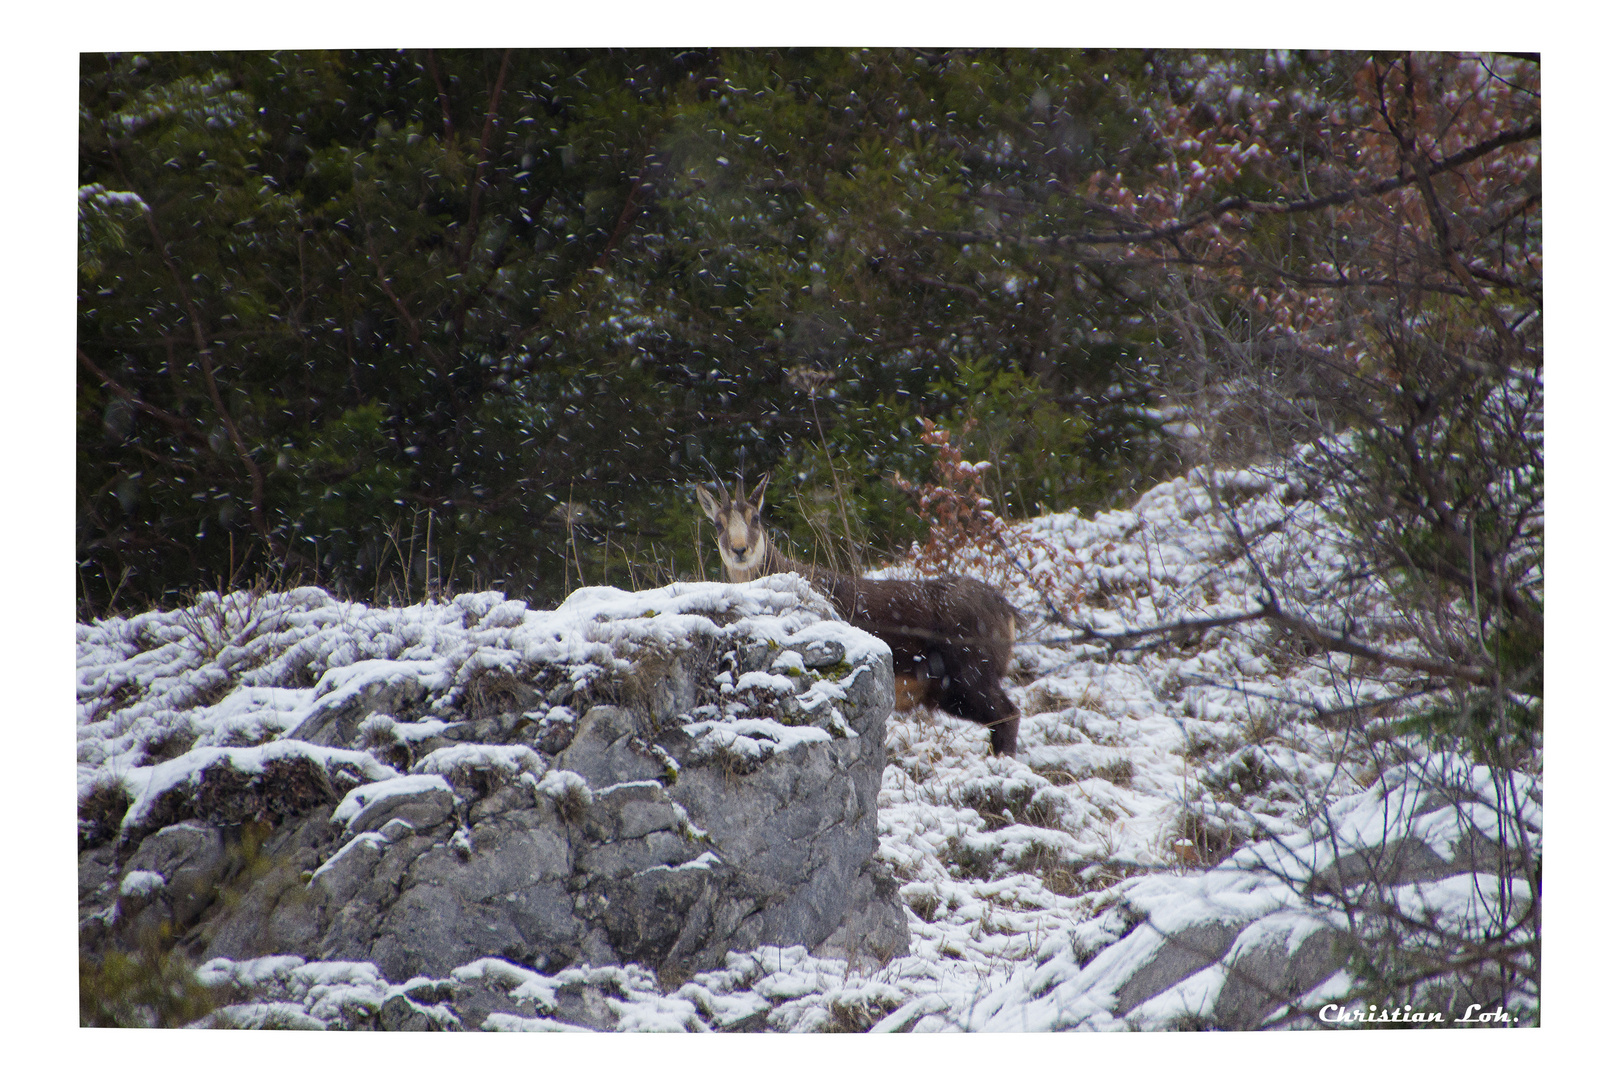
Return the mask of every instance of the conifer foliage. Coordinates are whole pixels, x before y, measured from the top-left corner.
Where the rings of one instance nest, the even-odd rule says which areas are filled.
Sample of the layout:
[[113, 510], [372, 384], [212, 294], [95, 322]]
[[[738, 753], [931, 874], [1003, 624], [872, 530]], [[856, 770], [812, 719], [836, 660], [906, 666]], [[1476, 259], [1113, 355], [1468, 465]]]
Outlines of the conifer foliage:
[[[1147, 149], [1117, 88], [1152, 64], [1145, 55], [893, 50], [413, 50], [402, 52], [86, 54], [81, 65], [78, 541], [81, 599], [87, 614], [265, 576], [387, 597], [487, 585], [554, 602], [571, 585], [697, 574], [685, 483], [708, 472], [778, 469], [818, 505], [837, 483], [882, 547], [902, 551], [919, 529], [887, 475], [927, 469], [913, 417], [948, 418], [982, 397], [1007, 407], [980, 427], [1006, 459], [1035, 464], [1037, 476], [1007, 467], [993, 496], [1023, 512], [1109, 498], [1141, 481], [1159, 444], [1144, 413], [1142, 302], [1109, 270], [1019, 242], [959, 243], [949, 237], [1031, 213], [1078, 222], [1094, 212], [1072, 195], [1105, 163], [1130, 170]], [[821, 388], [821, 424], [792, 372], [809, 371]]]

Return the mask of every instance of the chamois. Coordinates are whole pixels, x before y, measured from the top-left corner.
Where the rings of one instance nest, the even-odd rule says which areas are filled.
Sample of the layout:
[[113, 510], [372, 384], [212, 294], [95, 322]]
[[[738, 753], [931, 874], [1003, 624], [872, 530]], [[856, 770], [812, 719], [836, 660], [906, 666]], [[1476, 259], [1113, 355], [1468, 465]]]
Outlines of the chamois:
[[721, 484], [718, 498], [705, 485], [695, 485], [698, 502], [716, 527], [719, 551], [729, 580], [737, 583], [780, 572], [797, 572], [828, 598], [845, 620], [888, 644], [894, 656], [896, 709], [907, 709], [921, 702], [990, 727], [992, 752], [1005, 755], [1015, 754], [1020, 713], [1001, 686], [1020, 619], [1015, 608], [990, 585], [972, 577], [953, 575], [921, 580], [882, 580], [857, 577], [798, 562], [779, 551], [764, 530], [760, 513], [768, 476], [746, 497], [740, 476], [734, 498]]

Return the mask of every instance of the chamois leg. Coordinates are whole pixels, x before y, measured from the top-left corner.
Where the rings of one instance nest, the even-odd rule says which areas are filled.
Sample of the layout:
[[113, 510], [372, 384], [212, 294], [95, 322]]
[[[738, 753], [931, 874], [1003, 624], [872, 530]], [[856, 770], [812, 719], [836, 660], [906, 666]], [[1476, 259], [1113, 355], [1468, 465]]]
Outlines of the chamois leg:
[[1012, 756], [1016, 754], [1020, 715], [1016, 710], [1007, 716], [991, 725], [991, 747], [994, 754]]
[[940, 695], [939, 705], [949, 712], [991, 728], [992, 753], [1011, 756], [1016, 752], [1020, 715], [1018, 709], [1003, 689], [996, 674], [982, 669], [982, 659], [979, 666], [969, 664], [959, 668], [958, 678], [949, 680]]

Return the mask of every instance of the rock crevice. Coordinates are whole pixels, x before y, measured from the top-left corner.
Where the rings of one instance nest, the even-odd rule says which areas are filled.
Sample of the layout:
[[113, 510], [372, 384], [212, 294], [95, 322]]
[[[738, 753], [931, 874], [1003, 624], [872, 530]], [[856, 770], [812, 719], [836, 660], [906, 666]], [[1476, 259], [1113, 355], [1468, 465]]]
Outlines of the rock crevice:
[[[285, 956], [371, 964], [389, 983], [445, 979], [468, 964], [495, 958], [539, 974], [592, 965], [640, 965], [668, 986], [764, 944], [797, 945], [848, 959], [885, 959], [906, 953], [910, 934], [892, 881], [874, 860], [885, 721], [892, 708], [891, 658], [883, 644], [840, 623], [794, 578], [746, 586], [682, 586], [641, 595], [589, 589], [552, 614], [495, 605], [500, 653], [489, 643], [458, 661], [367, 659], [317, 673], [314, 691], [287, 688], [307, 703], [276, 738], [246, 749], [204, 745], [148, 772], [114, 838], [81, 853], [82, 941], [88, 953], [166, 935], [198, 962]], [[402, 1026], [449, 1027], [462, 1022], [432, 1001], [394, 995], [387, 1005]], [[564, 655], [569, 633], [583, 640], [585, 657]]]

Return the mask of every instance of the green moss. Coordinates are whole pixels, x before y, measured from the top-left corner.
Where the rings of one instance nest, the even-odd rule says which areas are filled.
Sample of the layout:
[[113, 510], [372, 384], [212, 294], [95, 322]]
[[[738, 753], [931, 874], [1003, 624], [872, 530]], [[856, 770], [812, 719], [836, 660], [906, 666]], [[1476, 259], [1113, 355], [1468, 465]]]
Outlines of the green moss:
[[198, 982], [190, 964], [164, 940], [156, 940], [134, 953], [115, 951], [96, 959], [80, 959], [80, 1022], [83, 1027], [179, 1027], [200, 1019], [224, 1003], [216, 992]]

